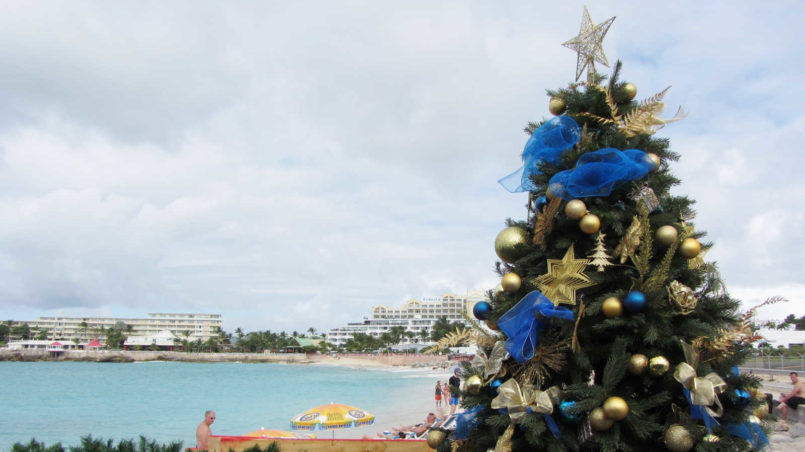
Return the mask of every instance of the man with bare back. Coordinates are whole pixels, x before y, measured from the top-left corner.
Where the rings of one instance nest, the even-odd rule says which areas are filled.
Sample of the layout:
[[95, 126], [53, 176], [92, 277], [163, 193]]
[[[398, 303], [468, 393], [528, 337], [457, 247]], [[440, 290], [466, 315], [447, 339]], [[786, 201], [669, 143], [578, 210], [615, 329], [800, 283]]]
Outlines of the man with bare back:
[[794, 387], [792, 391], [787, 395], [785, 394], [781, 394], [780, 403], [780, 407], [782, 414], [781, 419], [786, 422], [789, 408], [796, 410], [800, 404], [805, 404], [805, 382], [798, 380], [798, 375], [795, 371], [790, 373], [790, 378]]
[[208, 446], [208, 439], [211, 434], [210, 425], [216, 420], [216, 415], [214, 411], [210, 410], [205, 412], [204, 419], [197, 428], [196, 433], [196, 439], [197, 441], [196, 448], [200, 450], [207, 450]]

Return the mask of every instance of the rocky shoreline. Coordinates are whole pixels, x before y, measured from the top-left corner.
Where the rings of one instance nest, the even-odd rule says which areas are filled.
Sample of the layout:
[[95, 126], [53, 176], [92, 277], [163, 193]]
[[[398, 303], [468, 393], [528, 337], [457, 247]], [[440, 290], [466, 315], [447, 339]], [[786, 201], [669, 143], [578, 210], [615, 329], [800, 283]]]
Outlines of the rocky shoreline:
[[147, 361], [205, 362], [244, 362], [267, 363], [311, 363], [316, 361], [307, 358], [306, 354], [294, 353], [285, 354], [269, 353], [193, 353], [162, 351], [109, 351], [105, 350], [93, 351], [71, 350], [56, 353], [40, 350], [0, 350], [0, 361], [22, 361], [26, 362], [49, 361], [105, 362], [120, 363], [129, 363]]
[[165, 361], [207, 363], [228, 362], [314, 364], [350, 367], [420, 367], [445, 368], [450, 364], [446, 356], [436, 355], [406, 354], [379, 355], [369, 354], [343, 354], [338, 356], [297, 353], [196, 353], [172, 351], [158, 351], [68, 350], [55, 353], [43, 350], [14, 350], [0, 349], [0, 361], [16, 361], [25, 362], [48, 361], [106, 362], [117, 363], [128, 363], [148, 361]]

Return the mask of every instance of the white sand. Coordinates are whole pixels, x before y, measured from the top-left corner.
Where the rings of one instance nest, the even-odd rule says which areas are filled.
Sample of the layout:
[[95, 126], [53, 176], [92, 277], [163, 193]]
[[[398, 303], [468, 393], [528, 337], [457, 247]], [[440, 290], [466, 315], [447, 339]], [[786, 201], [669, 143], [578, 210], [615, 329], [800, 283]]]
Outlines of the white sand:
[[[389, 403], [382, 407], [375, 409], [373, 413], [377, 420], [371, 426], [339, 430], [334, 433], [337, 438], [359, 438], [365, 435], [373, 437], [379, 432], [388, 431], [395, 427], [418, 424], [424, 421], [427, 414], [432, 411], [440, 417], [446, 416], [450, 411], [443, 399], [441, 409], [436, 408], [434, 396], [434, 389], [437, 379], [445, 383], [452, 373], [451, 368], [445, 368], [430, 366], [426, 367], [396, 366], [389, 365], [367, 358], [342, 357], [338, 359], [327, 356], [319, 356], [312, 365], [338, 366], [363, 369], [374, 369], [393, 372], [405, 373], [417, 381], [415, 389], [404, 394], [396, 394], [394, 390], [390, 387]], [[333, 434], [328, 432], [316, 433], [319, 437], [325, 437]]]

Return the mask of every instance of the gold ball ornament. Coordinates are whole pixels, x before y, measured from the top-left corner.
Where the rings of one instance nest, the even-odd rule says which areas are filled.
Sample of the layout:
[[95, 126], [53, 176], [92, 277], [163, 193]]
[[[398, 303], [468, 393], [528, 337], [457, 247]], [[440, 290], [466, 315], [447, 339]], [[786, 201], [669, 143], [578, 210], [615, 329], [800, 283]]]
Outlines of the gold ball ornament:
[[621, 91], [625, 99], [630, 100], [634, 99], [637, 94], [637, 86], [630, 82], [626, 82], [621, 89]]
[[648, 153], [647, 152], [646, 157], [652, 164], [653, 165], [651, 170], [649, 171], [655, 171], [659, 169], [661, 164], [661, 160], [659, 156], [657, 154], [653, 153]]
[[703, 443], [704, 442], [711, 443], [716, 443], [720, 441], [720, 437], [714, 434], [710, 433], [702, 438]]
[[478, 394], [483, 386], [483, 381], [480, 376], [476, 375], [472, 375], [466, 380], [465, 385], [465, 389], [471, 394]]
[[652, 357], [649, 361], [649, 369], [650, 373], [656, 376], [661, 376], [668, 372], [670, 368], [670, 362], [663, 356], [660, 355]]
[[588, 417], [592, 428], [597, 431], [603, 431], [607, 430], [612, 427], [615, 421], [607, 417], [603, 409], [599, 407], [592, 409]]
[[549, 102], [549, 111], [554, 115], [558, 116], [564, 113], [566, 109], [566, 105], [565, 101], [560, 98], [552, 97]]
[[446, 432], [442, 430], [437, 429], [433, 429], [428, 432], [426, 439], [427, 445], [433, 449], [437, 449], [446, 439]]
[[582, 231], [587, 234], [593, 234], [599, 231], [601, 223], [599, 217], [593, 214], [588, 213], [582, 217], [579, 226]]
[[684, 426], [677, 424], [672, 424], [665, 433], [664, 438], [665, 444], [669, 451], [674, 452], [689, 452], [695, 445], [694, 439], [688, 430]]
[[678, 231], [674, 226], [670, 225], [664, 225], [657, 229], [655, 236], [656, 240], [661, 244], [665, 246], [669, 246], [675, 242], [678, 237]]
[[520, 289], [522, 282], [520, 276], [515, 273], [507, 273], [502, 277], [501, 282], [501, 286], [505, 292], [512, 293], [517, 291]]
[[642, 354], [633, 354], [630, 358], [627, 369], [631, 373], [635, 375], [642, 375], [647, 369], [649, 365], [649, 361], [648, 357]]
[[582, 218], [587, 213], [587, 209], [585, 204], [582, 200], [575, 199], [568, 202], [565, 207], [565, 213], [568, 218], [574, 220], [578, 220]]
[[495, 243], [495, 251], [499, 258], [505, 262], [510, 263], [522, 256], [523, 251], [522, 246], [527, 245], [529, 240], [527, 231], [519, 227], [508, 227], [501, 231], [496, 238]]
[[602, 407], [603, 411], [607, 418], [617, 421], [624, 419], [629, 414], [629, 407], [627, 403], [623, 398], [616, 396], [612, 396], [605, 401]]
[[623, 312], [623, 307], [621, 302], [618, 298], [614, 297], [608, 297], [602, 304], [602, 311], [606, 317], [611, 318], [616, 317], [620, 317]]
[[751, 415], [747, 416], [748, 423], [749, 422], [757, 424], [762, 425], [762, 421], [756, 416], [754, 415]]
[[693, 238], [686, 238], [681, 242], [679, 249], [680, 254], [684, 257], [690, 259], [695, 258], [701, 251], [701, 244], [697, 239]]

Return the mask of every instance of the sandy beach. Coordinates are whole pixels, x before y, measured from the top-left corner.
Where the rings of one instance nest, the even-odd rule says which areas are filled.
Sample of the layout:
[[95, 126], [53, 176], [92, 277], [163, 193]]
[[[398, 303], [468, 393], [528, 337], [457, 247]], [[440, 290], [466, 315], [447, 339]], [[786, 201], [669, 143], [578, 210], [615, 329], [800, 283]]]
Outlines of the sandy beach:
[[436, 381], [446, 382], [458, 362], [448, 362], [445, 357], [426, 355], [400, 355], [396, 356], [370, 355], [342, 355], [337, 358], [327, 355], [312, 356], [310, 364], [326, 366], [340, 366], [358, 369], [388, 371], [403, 374], [422, 383], [417, 385], [418, 389], [412, 392], [408, 392], [401, 397], [390, 388], [388, 405], [375, 410], [376, 422], [371, 426], [337, 431], [336, 436], [342, 438], [359, 438], [365, 435], [373, 437], [379, 432], [388, 431], [399, 426], [412, 425], [423, 422], [428, 413], [432, 412], [441, 418], [449, 414], [449, 409], [443, 399], [441, 408], [435, 407], [434, 388]]

